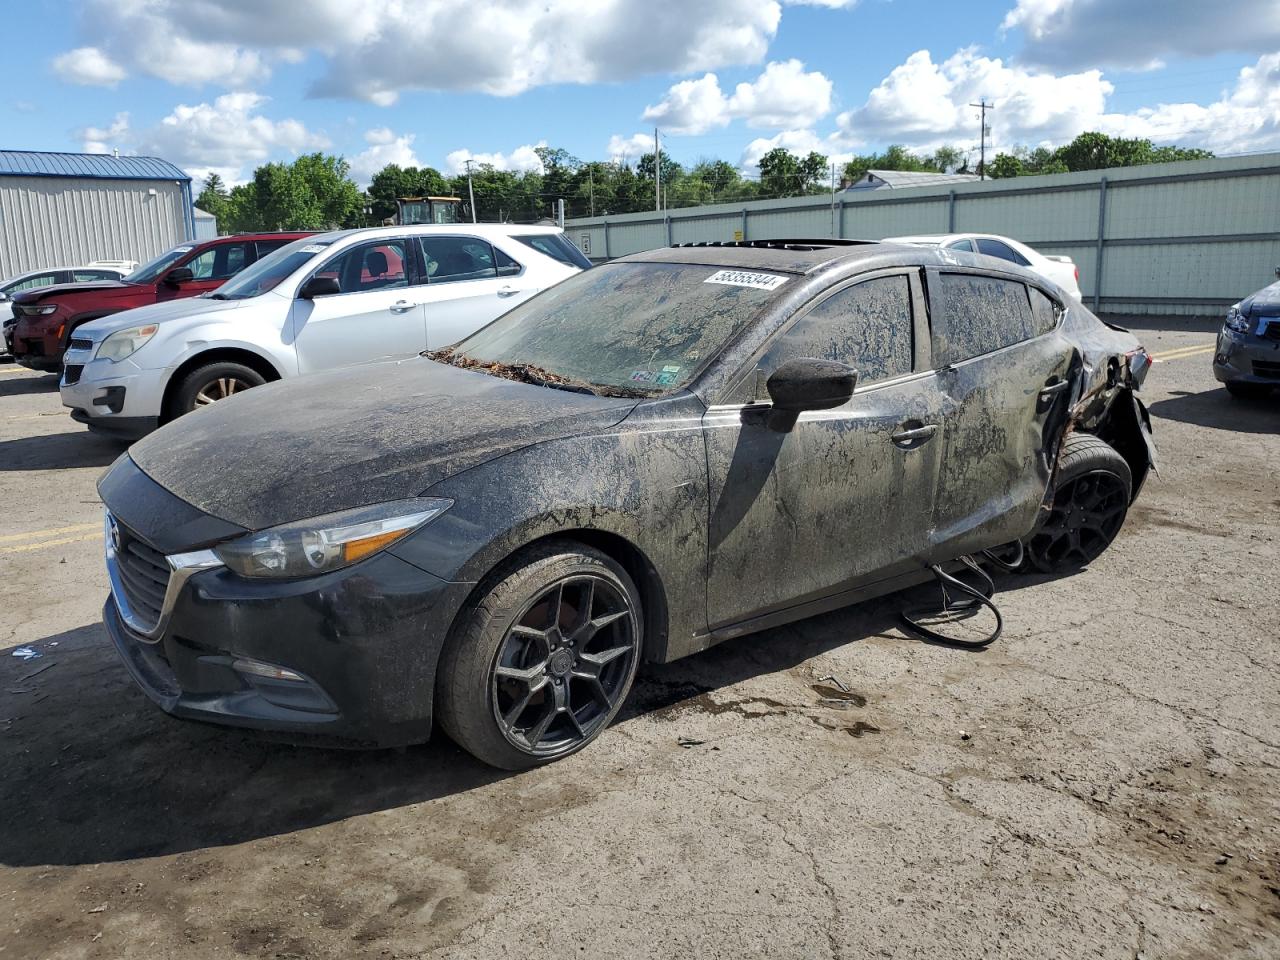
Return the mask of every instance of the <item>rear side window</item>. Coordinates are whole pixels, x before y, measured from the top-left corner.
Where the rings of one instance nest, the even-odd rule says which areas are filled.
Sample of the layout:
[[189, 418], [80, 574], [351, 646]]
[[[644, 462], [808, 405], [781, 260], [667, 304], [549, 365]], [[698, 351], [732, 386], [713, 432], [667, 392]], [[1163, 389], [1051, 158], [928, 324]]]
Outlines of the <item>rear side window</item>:
[[1001, 241], [989, 238], [976, 238], [976, 242], [979, 253], [998, 258], [1024, 266], [1029, 265], [1029, 261], [1007, 244]]
[[472, 237], [422, 237], [420, 240], [427, 283], [456, 282], [483, 279], [491, 279], [497, 276], [493, 249], [488, 242]]
[[516, 236], [512, 238], [542, 254], [568, 266], [583, 269], [591, 268], [591, 263], [582, 252], [561, 234], [535, 234]]
[[57, 281], [57, 273], [46, 273], [30, 277], [18, 283], [6, 288], [6, 292], [13, 293], [34, 289], [45, 286], [54, 285]]
[[911, 373], [913, 363], [913, 327], [909, 279], [905, 276], [888, 276], [864, 281], [835, 293], [809, 311], [770, 347], [758, 366], [765, 378], [786, 361], [803, 357], [835, 360], [856, 368], [860, 385]]
[[1019, 282], [992, 277], [944, 272], [939, 278], [940, 311], [935, 311], [933, 322], [933, 359], [935, 368], [956, 363], [1026, 340], [1036, 334], [1025, 286]]
[[1056, 327], [1061, 308], [1054, 300], [1035, 287], [1027, 287], [1032, 311], [1034, 335], [1038, 336], [1049, 332]]
[[92, 269], [84, 269], [74, 271], [72, 276], [73, 282], [85, 282], [101, 280], [116, 280], [120, 279], [120, 274], [111, 271]]

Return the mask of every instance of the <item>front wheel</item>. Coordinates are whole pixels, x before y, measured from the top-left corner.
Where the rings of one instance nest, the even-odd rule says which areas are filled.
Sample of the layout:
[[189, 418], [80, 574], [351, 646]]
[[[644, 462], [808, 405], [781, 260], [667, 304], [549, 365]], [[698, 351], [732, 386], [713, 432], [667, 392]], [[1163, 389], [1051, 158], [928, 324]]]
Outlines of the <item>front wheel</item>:
[[437, 715], [443, 728], [458, 744], [485, 763], [516, 771], [558, 759], [584, 748], [606, 728], [626, 700], [639, 663], [642, 646], [642, 622], [640, 596], [626, 571], [608, 556], [582, 544], [564, 541], [549, 543], [515, 559], [494, 577], [483, 596], [464, 610], [441, 657], [437, 679]]
[[179, 387], [174, 404], [174, 415], [181, 415], [265, 383], [265, 379], [260, 373], [240, 363], [223, 361], [209, 364], [196, 369], [186, 376]]
[[1118, 452], [1103, 440], [1089, 434], [1071, 434], [1064, 443], [1049, 516], [1025, 544], [1025, 562], [1030, 568], [1043, 573], [1065, 573], [1087, 565], [1103, 553], [1119, 533], [1126, 516], [1131, 497], [1132, 477], [1128, 464]]

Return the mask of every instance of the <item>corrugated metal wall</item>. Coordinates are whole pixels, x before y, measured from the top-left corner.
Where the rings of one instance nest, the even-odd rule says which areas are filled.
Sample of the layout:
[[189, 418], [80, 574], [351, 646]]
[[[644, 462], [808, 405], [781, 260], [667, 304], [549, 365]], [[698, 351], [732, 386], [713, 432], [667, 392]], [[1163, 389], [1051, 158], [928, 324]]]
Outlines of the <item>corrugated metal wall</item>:
[[79, 264], [98, 259], [130, 259], [144, 262], [187, 238], [183, 184], [168, 180], [149, 181], [14, 176], [0, 176], [0, 278], [42, 267]]
[[1217, 314], [1229, 304], [1274, 280], [1274, 268], [1280, 264], [1280, 154], [1261, 155], [945, 186], [837, 194], [834, 206], [829, 195], [567, 221], [566, 234], [596, 261], [677, 242], [794, 237], [848, 237], [870, 239], [921, 233], [980, 232], [1012, 236], [1049, 255], [1068, 255], [1077, 263], [1084, 300], [1105, 313]]

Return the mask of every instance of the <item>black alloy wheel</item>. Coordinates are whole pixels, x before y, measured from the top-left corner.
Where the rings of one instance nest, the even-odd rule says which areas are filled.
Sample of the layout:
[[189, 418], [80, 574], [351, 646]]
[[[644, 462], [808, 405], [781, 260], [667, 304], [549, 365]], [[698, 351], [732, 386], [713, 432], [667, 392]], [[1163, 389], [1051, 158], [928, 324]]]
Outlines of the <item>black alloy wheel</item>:
[[1035, 569], [1049, 573], [1085, 566], [1102, 554], [1119, 533], [1126, 515], [1129, 501], [1129, 487], [1120, 476], [1110, 471], [1096, 470], [1072, 478], [1056, 490], [1049, 517], [1027, 544], [1027, 558]]
[[509, 744], [537, 756], [556, 756], [571, 751], [593, 738], [617, 707], [628, 686], [637, 649], [632, 613], [627, 597], [613, 583], [591, 574], [562, 579], [534, 598], [506, 634], [492, 668], [490, 690], [494, 716]]

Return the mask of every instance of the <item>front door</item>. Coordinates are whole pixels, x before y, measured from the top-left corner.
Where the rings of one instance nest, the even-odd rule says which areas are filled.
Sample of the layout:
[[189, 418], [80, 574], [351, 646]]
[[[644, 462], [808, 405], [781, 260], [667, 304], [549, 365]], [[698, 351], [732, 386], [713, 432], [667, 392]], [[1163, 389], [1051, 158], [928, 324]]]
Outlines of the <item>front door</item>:
[[311, 299], [295, 299], [292, 307], [291, 324], [300, 374], [379, 359], [411, 356], [426, 349], [425, 322], [419, 287], [410, 284], [410, 263], [406, 239], [391, 239], [359, 244], [341, 251], [317, 270], [315, 275], [336, 278], [343, 292]]
[[1026, 285], [1015, 279], [931, 269], [929, 274], [934, 364], [945, 401], [943, 466], [935, 510], [935, 557], [941, 561], [1024, 537], [1034, 527], [1048, 484], [1068, 405], [1074, 346], [1057, 330], [1060, 311], [1041, 291], [1033, 289], [1038, 309], [1032, 310]]
[[157, 286], [157, 300], [162, 301], [196, 296], [216, 289], [254, 260], [254, 253], [252, 242], [237, 241], [217, 244], [206, 249], [179, 265], [192, 271], [192, 279], [176, 284], [160, 281]]
[[[918, 273], [895, 273], [862, 280], [839, 289], [804, 311], [771, 342], [721, 404], [711, 406], [704, 418], [710, 490], [708, 616], [713, 629], [879, 580], [920, 564], [916, 558], [926, 551], [939, 463], [941, 398], [931, 373], [917, 372], [915, 342], [928, 334]], [[817, 357], [845, 362], [858, 370], [858, 384], [851, 400], [837, 409], [801, 413], [792, 424], [770, 410], [764, 383], [781, 362], [800, 357]]]

